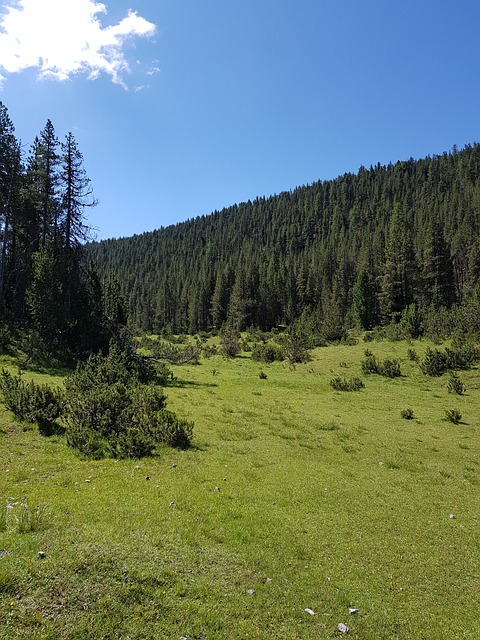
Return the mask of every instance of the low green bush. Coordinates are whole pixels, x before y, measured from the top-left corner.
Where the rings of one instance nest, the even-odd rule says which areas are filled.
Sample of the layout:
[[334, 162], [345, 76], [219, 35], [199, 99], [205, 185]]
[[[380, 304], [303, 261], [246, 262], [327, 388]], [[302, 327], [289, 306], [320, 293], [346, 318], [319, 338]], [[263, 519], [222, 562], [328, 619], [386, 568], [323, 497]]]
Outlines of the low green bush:
[[419, 358], [417, 353], [415, 349], [413, 348], [408, 348], [407, 354], [410, 361], [414, 362], [418, 362]]
[[220, 338], [221, 344], [221, 351], [223, 356], [227, 358], [235, 358], [240, 352], [240, 332], [233, 327], [229, 326], [225, 326], [222, 330]]
[[453, 371], [450, 375], [447, 387], [449, 393], [454, 393], [458, 395], [463, 395], [465, 391], [465, 387], [464, 384], [458, 375]]
[[414, 418], [414, 412], [412, 408], [406, 408], [401, 411], [401, 417], [407, 420], [410, 420]]
[[46, 385], [39, 385], [31, 381], [27, 382], [23, 380], [21, 375], [13, 375], [5, 369], [2, 369], [0, 376], [0, 389], [3, 393], [5, 406], [14, 413], [18, 419], [33, 423], [36, 422], [42, 425], [53, 423], [62, 413], [64, 401], [64, 393], [59, 389], [53, 389]]
[[367, 375], [370, 374], [374, 374], [379, 373], [379, 364], [376, 358], [370, 350], [366, 349], [364, 353], [365, 357], [361, 365], [363, 373]]
[[65, 379], [65, 414], [67, 425], [67, 443], [88, 457], [95, 458], [111, 457], [122, 458], [142, 457], [152, 454], [157, 444], [161, 443], [186, 448], [190, 443], [194, 424], [178, 418], [171, 412], [165, 410], [166, 396], [160, 387], [143, 383], [137, 368], [131, 369], [124, 353], [114, 344], [106, 357], [100, 354], [90, 356], [86, 363], [78, 365], [77, 370]]
[[401, 372], [400, 365], [397, 359], [385, 359], [381, 364], [379, 372], [382, 375], [386, 377], [392, 378], [401, 377]]
[[349, 379], [343, 378], [336, 376], [330, 380], [330, 385], [334, 390], [345, 391], [357, 391], [361, 390], [365, 386], [362, 380], [357, 377], [353, 377]]
[[421, 364], [421, 368], [424, 374], [432, 376], [440, 376], [447, 371], [456, 369], [465, 370], [470, 368], [480, 357], [479, 348], [470, 343], [466, 343], [461, 346], [456, 348], [447, 348], [443, 351], [437, 349], [427, 348], [424, 359]]
[[362, 372], [367, 375], [370, 374], [378, 374], [390, 378], [401, 377], [401, 372], [400, 365], [397, 359], [386, 359], [382, 362], [379, 362], [372, 352], [371, 353], [368, 349], [364, 351], [365, 357], [362, 363]]
[[283, 351], [280, 346], [274, 344], [270, 342], [271, 343], [258, 343], [254, 344], [252, 348], [252, 352], [251, 356], [253, 361], [268, 363], [272, 363], [276, 361], [282, 361], [284, 357]]
[[445, 416], [448, 421], [454, 424], [458, 424], [461, 422], [462, 418], [462, 414], [459, 410], [454, 408], [455, 409], [450, 409], [445, 411]]

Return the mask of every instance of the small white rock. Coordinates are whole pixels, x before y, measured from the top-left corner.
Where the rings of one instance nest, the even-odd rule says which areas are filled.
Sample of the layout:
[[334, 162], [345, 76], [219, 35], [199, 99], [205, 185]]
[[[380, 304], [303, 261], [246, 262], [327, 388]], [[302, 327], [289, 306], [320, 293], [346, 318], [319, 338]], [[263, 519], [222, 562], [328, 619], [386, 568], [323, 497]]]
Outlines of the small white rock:
[[175, 506], [175, 502], [173, 501], [169, 503], [170, 508], [171, 507]]
[[351, 607], [349, 609], [349, 614], [352, 615], [357, 615], [358, 613], [358, 609]]
[[310, 615], [312, 616], [316, 614], [315, 613], [312, 609], [308, 608], [305, 608], [304, 611]]
[[254, 589], [250, 589], [246, 592], [250, 595], [251, 595], [255, 594], [255, 590]]
[[46, 553], [43, 551], [38, 551], [38, 557], [42, 559], [46, 557]]
[[337, 628], [340, 633], [342, 633], [347, 634], [349, 631], [349, 627], [343, 623], [339, 623]]
[[215, 491], [218, 492], [220, 492], [220, 488], [219, 487], [215, 487]]
[[450, 519], [454, 519], [455, 517], [455, 516], [452, 512], [449, 516]]

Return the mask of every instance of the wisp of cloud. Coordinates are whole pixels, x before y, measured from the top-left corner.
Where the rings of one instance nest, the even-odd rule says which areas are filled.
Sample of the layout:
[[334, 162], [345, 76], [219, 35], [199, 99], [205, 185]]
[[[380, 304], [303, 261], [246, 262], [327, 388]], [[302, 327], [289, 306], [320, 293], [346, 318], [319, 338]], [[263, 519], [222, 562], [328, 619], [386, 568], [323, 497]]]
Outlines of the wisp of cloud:
[[11, 0], [5, 11], [0, 17], [0, 83], [5, 80], [5, 74], [20, 72], [28, 68], [38, 68], [40, 77], [64, 80], [84, 72], [91, 80], [103, 73], [108, 74], [114, 82], [126, 88], [123, 76], [130, 68], [124, 52], [124, 45], [128, 38], [154, 36], [156, 26], [131, 10], [118, 24], [103, 27], [97, 15], [107, 13], [107, 5], [90, 0], [18, 0], [14, 4]]

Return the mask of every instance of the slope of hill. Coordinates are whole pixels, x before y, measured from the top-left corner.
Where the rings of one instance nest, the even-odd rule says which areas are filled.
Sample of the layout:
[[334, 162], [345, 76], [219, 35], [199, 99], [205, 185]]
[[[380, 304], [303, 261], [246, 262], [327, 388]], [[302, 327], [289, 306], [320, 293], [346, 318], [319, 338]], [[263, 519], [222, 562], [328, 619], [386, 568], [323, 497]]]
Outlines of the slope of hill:
[[133, 324], [139, 329], [157, 331], [168, 325], [175, 331], [192, 332], [221, 326], [227, 319], [241, 329], [252, 324], [266, 329], [280, 323], [290, 323], [305, 312], [312, 313], [328, 334], [356, 323], [366, 328], [395, 319], [411, 304], [437, 309], [457, 303], [474, 290], [480, 279], [480, 144], [474, 144], [442, 155], [366, 168], [330, 181], [321, 181], [285, 193], [240, 204], [166, 228], [128, 238], [91, 243], [86, 250], [102, 276], [111, 272], [120, 282], [129, 299]]

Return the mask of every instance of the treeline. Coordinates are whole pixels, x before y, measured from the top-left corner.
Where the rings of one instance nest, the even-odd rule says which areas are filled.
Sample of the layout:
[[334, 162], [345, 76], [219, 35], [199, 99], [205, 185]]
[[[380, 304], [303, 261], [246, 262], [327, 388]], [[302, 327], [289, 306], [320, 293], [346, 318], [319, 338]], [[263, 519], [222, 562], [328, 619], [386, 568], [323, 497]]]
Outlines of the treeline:
[[328, 181], [322, 181], [268, 198], [260, 198], [159, 230], [131, 237], [89, 244], [86, 250], [102, 277], [111, 273], [118, 279], [129, 302], [131, 323], [137, 330], [156, 332], [163, 330], [194, 333], [228, 324], [240, 330], [253, 325], [266, 330], [304, 317], [315, 324], [317, 330], [326, 340], [340, 338], [348, 327], [358, 326], [365, 329], [397, 322], [403, 317], [419, 323], [429, 317], [432, 323], [446, 311], [478, 298], [480, 275], [480, 145], [473, 144], [442, 155], [372, 167]]
[[96, 272], [86, 266], [83, 246], [89, 230], [85, 220], [85, 209], [96, 204], [83, 164], [83, 157], [71, 132], [67, 134], [63, 142], [58, 139], [50, 119], [34, 141], [25, 157], [6, 107], [0, 102], [0, 325], [3, 342], [12, 335], [12, 330], [21, 329], [23, 338], [28, 337], [27, 345], [29, 350], [37, 349], [79, 356], [96, 350], [106, 345], [117, 323], [123, 321], [118, 288], [112, 281], [102, 287]]

